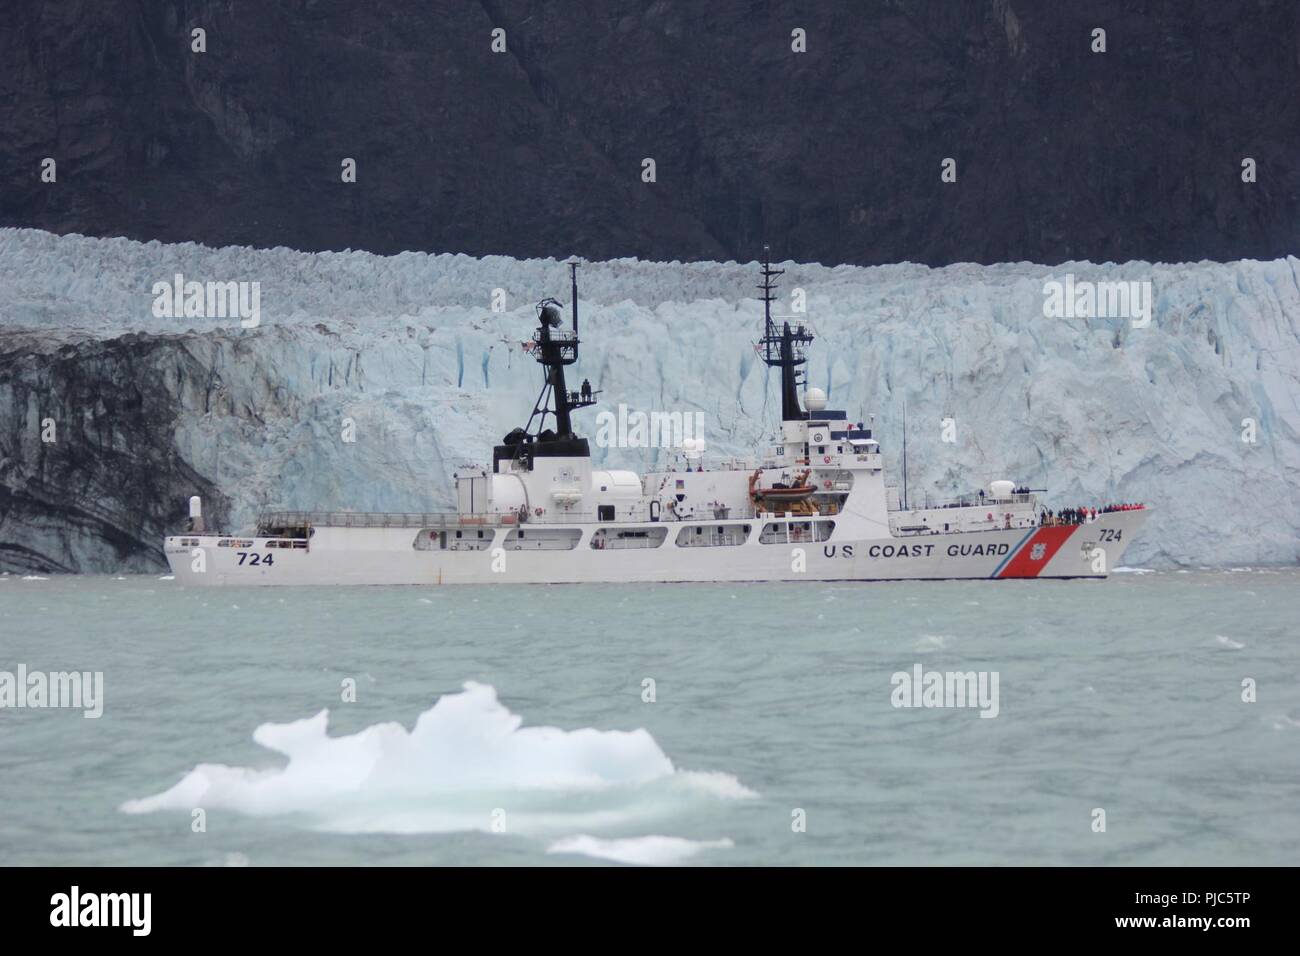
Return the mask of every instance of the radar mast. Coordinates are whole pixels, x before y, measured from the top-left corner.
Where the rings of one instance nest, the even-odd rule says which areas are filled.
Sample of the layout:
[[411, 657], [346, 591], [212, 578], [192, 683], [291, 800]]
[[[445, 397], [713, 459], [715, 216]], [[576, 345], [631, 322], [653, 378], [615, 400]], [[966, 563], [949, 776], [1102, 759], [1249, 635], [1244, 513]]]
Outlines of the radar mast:
[[798, 389], [804, 382], [803, 371], [798, 367], [807, 363], [806, 350], [814, 339], [813, 335], [801, 322], [792, 330], [787, 317], [783, 317], [779, 331], [771, 311], [776, 286], [772, 279], [783, 274], [784, 270], [775, 270], [770, 267], [770, 248], [765, 244], [762, 271], [763, 282], [759, 286], [764, 304], [764, 335], [760, 341], [762, 360], [770, 367], [781, 369], [782, 421], [802, 420], [805, 416], [799, 404]]
[[[577, 391], [568, 390], [564, 368], [577, 362], [579, 353], [577, 268], [579, 263], [571, 260], [571, 329], [563, 329], [562, 305], [553, 298], [542, 299], [536, 306], [538, 325], [531, 339], [523, 345], [545, 369], [543, 385], [526, 426], [514, 429], [494, 451], [494, 466], [502, 459], [523, 460], [531, 469], [531, 461], [536, 455], [590, 457], [588, 442], [573, 432], [571, 417], [573, 411], [596, 404], [596, 392], [586, 383]], [[548, 416], [554, 420], [553, 428], [547, 428]]]

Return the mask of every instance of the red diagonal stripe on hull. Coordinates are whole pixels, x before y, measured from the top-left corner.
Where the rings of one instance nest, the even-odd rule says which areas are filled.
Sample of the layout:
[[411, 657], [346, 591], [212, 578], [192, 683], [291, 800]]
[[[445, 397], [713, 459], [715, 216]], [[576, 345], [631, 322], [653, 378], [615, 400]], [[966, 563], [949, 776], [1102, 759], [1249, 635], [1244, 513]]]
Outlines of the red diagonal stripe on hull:
[[[1052, 526], [1040, 528], [1019, 550], [1006, 565], [998, 576], [1000, 578], [1032, 578], [1037, 576], [1078, 527], [1076, 524], [1065, 526]], [[1034, 558], [1037, 547], [1041, 546], [1040, 557]]]

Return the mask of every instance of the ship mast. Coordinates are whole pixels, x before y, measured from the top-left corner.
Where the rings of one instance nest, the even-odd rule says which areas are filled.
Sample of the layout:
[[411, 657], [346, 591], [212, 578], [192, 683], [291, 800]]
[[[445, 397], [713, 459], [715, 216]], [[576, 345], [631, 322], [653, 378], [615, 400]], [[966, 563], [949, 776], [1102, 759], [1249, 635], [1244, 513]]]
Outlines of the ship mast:
[[577, 262], [568, 262], [571, 272], [571, 331], [562, 330], [561, 304], [553, 299], [544, 299], [537, 306], [539, 325], [533, 337], [535, 358], [545, 369], [543, 388], [536, 403], [526, 430], [531, 433], [534, 420], [538, 422], [536, 436], [540, 437], [545, 428], [546, 417], [551, 414], [555, 420], [555, 437], [562, 440], [573, 438], [570, 411], [595, 403], [591, 397], [568, 391], [564, 371], [565, 366], [573, 364], [578, 360], [578, 296], [576, 276]]
[[[571, 412], [595, 404], [598, 393], [585, 384], [580, 391], [569, 391], [564, 368], [577, 362], [579, 353], [577, 269], [579, 262], [568, 262], [571, 272], [571, 329], [563, 329], [562, 305], [551, 297], [537, 303], [538, 326], [527, 346], [544, 370], [543, 385], [526, 427], [514, 429], [494, 451], [494, 468], [501, 459], [519, 459], [530, 463], [534, 455], [541, 454], [589, 457], [588, 442], [573, 432]], [[547, 429], [547, 417], [554, 417], [554, 429]]]
[[761, 340], [763, 361], [770, 367], [781, 369], [782, 421], [802, 420], [804, 416], [798, 397], [798, 388], [803, 380], [799, 366], [806, 364], [806, 349], [815, 337], [800, 323], [793, 331], [788, 321], [783, 320], [779, 331], [771, 312], [771, 304], [775, 299], [775, 284], [772, 280], [784, 272], [770, 268], [770, 248], [765, 244], [762, 272], [763, 281], [759, 286], [764, 304], [764, 334]]
[[903, 482], [902, 491], [902, 498], [900, 506], [901, 510], [907, 510], [908, 475], [907, 470], [907, 405], [905, 395], [903, 401], [902, 457], [902, 478]]

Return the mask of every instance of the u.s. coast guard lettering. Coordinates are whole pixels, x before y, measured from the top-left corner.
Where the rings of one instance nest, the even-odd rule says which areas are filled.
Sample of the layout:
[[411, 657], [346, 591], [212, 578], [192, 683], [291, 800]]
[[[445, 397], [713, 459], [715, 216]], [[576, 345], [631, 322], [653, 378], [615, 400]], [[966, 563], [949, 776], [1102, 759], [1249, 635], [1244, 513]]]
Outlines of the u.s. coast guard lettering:
[[530, 417], [493, 447], [490, 464], [463, 467], [455, 473], [455, 512], [409, 514], [273, 511], [261, 514], [254, 529], [238, 535], [212, 533], [204, 528], [201, 505], [195, 500], [189, 530], [164, 541], [175, 579], [183, 585], [226, 585], [536, 583], [1105, 577], [1148, 514], [1138, 506], [1048, 505], [1041, 488], [995, 479], [973, 494], [916, 508], [886, 477], [884, 454], [871, 425], [830, 407], [827, 394], [800, 381], [814, 335], [793, 303], [791, 316], [773, 317], [778, 271], [763, 263], [764, 334], [754, 346], [763, 362], [780, 373], [781, 419], [768, 445], [749, 458], [706, 460], [704, 439], [694, 435], [665, 469], [643, 474], [593, 466], [588, 441], [575, 430], [575, 416], [593, 405], [610, 384], [588, 381], [570, 391], [566, 371], [580, 360], [577, 264], [571, 264], [572, 299], [568, 324], [559, 302], [546, 298], [537, 307], [538, 326], [519, 352], [543, 366], [540, 394]]
[[[866, 549], [865, 553], [868, 558], [927, 558], [935, 556], [937, 544], [873, 544]], [[1009, 553], [1011, 544], [1003, 543], [948, 545], [945, 553], [951, 557], [980, 556], [1001, 556]], [[853, 557], [853, 545], [836, 546], [829, 545], [823, 548], [823, 553], [828, 557]], [[1039, 558], [1044, 546], [1037, 545]]]

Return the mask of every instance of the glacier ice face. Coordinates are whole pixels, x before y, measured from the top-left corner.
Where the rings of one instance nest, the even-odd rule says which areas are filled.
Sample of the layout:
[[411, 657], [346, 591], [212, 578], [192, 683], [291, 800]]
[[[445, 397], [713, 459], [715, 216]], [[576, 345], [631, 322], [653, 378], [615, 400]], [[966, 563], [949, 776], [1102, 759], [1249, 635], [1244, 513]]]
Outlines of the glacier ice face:
[[[533, 302], [545, 295], [568, 299], [568, 274], [561, 261], [405, 253], [395, 256], [170, 245], [3, 229], [0, 243], [0, 569], [93, 571], [160, 567], [159, 535], [179, 527], [190, 492], [207, 495], [209, 515], [242, 526], [262, 508], [441, 510], [452, 506], [451, 472], [461, 463], [490, 461], [491, 446], [527, 417], [541, 384], [538, 365], [521, 348], [534, 326]], [[792, 290], [803, 289], [816, 338], [807, 377], [855, 420], [871, 417], [896, 476], [906, 404], [911, 500], [947, 498], [1004, 477], [1048, 490], [1048, 506], [1143, 500], [1157, 509], [1125, 561], [1159, 566], [1295, 562], [1300, 524], [1300, 282], [1295, 258], [1264, 262], [1163, 264], [829, 267], [784, 262], [777, 312], [789, 313]], [[570, 386], [586, 377], [603, 392], [601, 409], [703, 413], [710, 455], [750, 454], [774, 434], [779, 412], [778, 384], [753, 351], [761, 314], [754, 264], [615, 261], [585, 264], [580, 271], [583, 354]], [[1125, 319], [1044, 318], [1044, 282], [1070, 274], [1083, 281], [1151, 281], [1155, 299], [1150, 327], [1135, 328]], [[155, 318], [151, 288], [178, 273], [187, 280], [260, 282], [262, 326], [244, 330], [234, 318]], [[642, 469], [669, 461], [671, 450], [600, 448], [593, 442], [594, 464]], [[578, 431], [596, 438], [595, 410], [576, 413]], [[59, 442], [42, 444], [40, 424], [51, 417], [59, 424]], [[1257, 423], [1257, 441], [1242, 441], [1245, 418]], [[956, 442], [943, 441], [942, 419], [953, 418]]]

